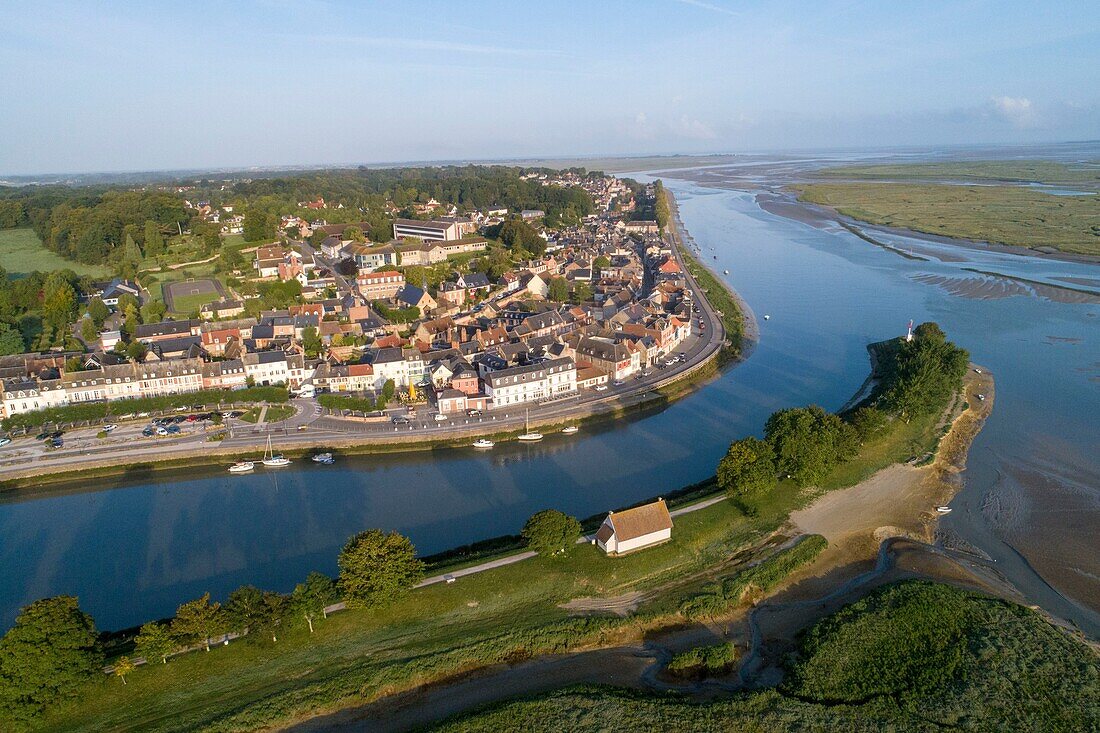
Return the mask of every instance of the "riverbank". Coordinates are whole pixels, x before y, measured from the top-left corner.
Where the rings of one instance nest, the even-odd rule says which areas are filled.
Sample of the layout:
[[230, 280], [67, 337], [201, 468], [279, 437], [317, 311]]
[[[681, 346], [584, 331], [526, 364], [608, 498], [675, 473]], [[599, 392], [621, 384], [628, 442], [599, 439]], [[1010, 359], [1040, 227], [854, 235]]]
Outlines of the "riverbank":
[[[90, 687], [89, 695], [45, 720], [51, 730], [85, 730], [89, 728], [181, 730], [214, 726], [221, 730], [251, 730], [362, 705], [454, 677], [547, 654], [630, 645], [686, 623], [681, 608], [717, 580], [744, 577], [785, 554], [799, 535], [785, 526], [790, 511], [808, 503], [813, 495], [785, 481], [746, 512], [725, 500], [677, 517], [673, 541], [624, 558], [608, 559], [592, 545], [579, 544], [562, 557], [538, 557], [418, 589], [384, 609], [344, 611], [318, 623], [315, 635], [288, 627], [275, 645], [260, 638], [249, 639], [209, 653], [185, 654], [169, 663], [141, 669], [124, 689], [105, 680]], [[856, 460], [837, 469], [821, 484], [826, 489], [846, 486], [914, 452], [914, 443], [934, 448], [940, 436], [938, 415], [896, 426], [867, 446]], [[609, 608], [625, 615], [606, 615]]]

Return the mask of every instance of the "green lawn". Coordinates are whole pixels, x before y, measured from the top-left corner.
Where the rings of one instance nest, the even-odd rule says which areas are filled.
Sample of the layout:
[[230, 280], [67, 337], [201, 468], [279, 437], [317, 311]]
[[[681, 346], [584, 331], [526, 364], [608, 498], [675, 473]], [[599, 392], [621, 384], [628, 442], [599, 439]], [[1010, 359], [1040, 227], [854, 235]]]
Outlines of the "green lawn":
[[71, 269], [79, 275], [85, 275], [93, 277], [107, 277], [111, 275], [111, 269], [104, 266], [82, 264], [68, 260], [47, 249], [32, 229], [28, 228], [0, 229], [0, 265], [10, 274], [25, 274], [36, 270], [46, 272], [62, 269]]
[[[295, 413], [295, 409], [291, 406], [287, 405], [273, 405], [268, 407], [267, 411], [264, 418], [265, 423], [269, 423], [278, 422], [290, 417]], [[242, 414], [239, 419], [246, 422], [253, 423], [257, 423], [262, 408], [258, 407], [253, 407]]]
[[873, 224], [904, 228], [927, 233], [1032, 248], [1048, 248], [1070, 253], [1100, 255], [1100, 195], [1076, 196], [1058, 196], [1021, 186], [968, 186], [927, 183], [862, 182], [858, 183], [821, 183], [801, 184], [795, 187], [802, 200], [833, 207], [842, 214]]
[[194, 311], [198, 311], [205, 304], [219, 300], [220, 297], [217, 292], [206, 292], [208, 293], [189, 294], [173, 298], [174, 312], [180, 314], [188, 314]]

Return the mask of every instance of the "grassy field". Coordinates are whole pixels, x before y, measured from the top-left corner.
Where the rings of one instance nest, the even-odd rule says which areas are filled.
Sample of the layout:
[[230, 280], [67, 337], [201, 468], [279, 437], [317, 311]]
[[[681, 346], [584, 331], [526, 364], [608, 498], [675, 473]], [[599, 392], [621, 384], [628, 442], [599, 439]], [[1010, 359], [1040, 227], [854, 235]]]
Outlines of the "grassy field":
[[[702, 703], [685, 697], [603, 688], [576, 688], [500, 705], [439, 726], [443, 733], [552, 730], [785, 731], [974, 731], [1021, 730], [1059, 732], [1100, 729], [1100, 667], [1096, 651], [1051, 626], [1036, 613], [1021, 606], [932, 583], [910, 581], [880, 589], [809, 629], [791, 666], [791, 676], [778, 688], [730, 695]], [[720, 663], [730, 654], [724, 649], [717, 657]]]
[[[387, 609], [344, 612], [320, 623], [314, 636], [301, 629], [285, 629], [276, 645], [265, 639], [250, 639], [137, 670], [125, 686], [108, 677], [91, 683], [77, 701], [55, 710], [40, 726], [52, 731], [133, 730], [248, 730], [348, 704], [366, 702], [384, 694], [488, 664], [590, 645], [636, 639], [647, 629], [678, 622], [681, 605], [716, 578], [735, 577], [770, 549], [758, 544], [783, 522], [790, 511], [813, 497], [788, 482], [755, 503], [749, 516], [727, 501], [678, 518], [672, 542], [635, 555], [610, 560], [591, 545], [577, 545], [564, 556], [534, 559], [414, 591]], [[859, 476], [907, 451], [915, 438], [933, 442], [934, 418], [885, 434], [856, 461], [861, 468], [844, 467], [845, 475]], [[650, 596], [632, 617], [571, 617], [558, 604], [585, 596], [611, 597], [634, 591]]]
[[[292, 406], [286, 405], [273, 405], [268, 407], [264, 419], [264, 423], [269, 423], [278, 422], [290, 417], [294, 414], [295, 410]], [[256, 423], [262, 410], [260, 407], [254, 407], [244, 412], [238, 419], [250, 423]]]
[[890, 180], [921, 180], [1042, 183], [1052, 185], [1083, 186], [1089, 188], [1100, 188], [1100, 165], [1067, 165], [1059, 162], [1040, 160], [995, 161], [961, 161], [873, 165], [863, 166], [844, 166], [825, 169], [819, 172], [819, 176], [831, 178]]
[[93, 277], [107, 277], [112, 273], [107, 267], [78, 263], [65, 259], [46, 248], [33, 230], [29, 228], [0, 229], [0, 265], [10, 274], [25, 274], [36, 270], [46, 272], [62, 269], [71, 269], [79, 275], [85, 275]]
[[1018, 186], [966, 186], [923, 183], [862, 182], [858, 183], [819, 183], [801, 184], [795, 187], [802, 200], [833, 207], [842, 214], [873, 224], [905, 228], [926, 233], [998, 243], [1026, 248], [1049, 249], [1070, 253], [1100, 255], [1100, 196], [1058, 196]]

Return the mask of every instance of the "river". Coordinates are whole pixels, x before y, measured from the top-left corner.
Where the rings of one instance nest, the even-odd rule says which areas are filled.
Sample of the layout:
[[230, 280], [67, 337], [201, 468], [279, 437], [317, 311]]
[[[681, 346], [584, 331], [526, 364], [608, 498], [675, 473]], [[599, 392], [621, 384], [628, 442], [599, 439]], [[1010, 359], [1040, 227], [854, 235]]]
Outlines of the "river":
[[[9, 625], [22, 605], [42, 596], [74, 593], [101, 628], [120, 628], [171, 615], [178, 604], [209, 590], [216, 599], [245, 583], [287, 592], [312, 569], [335, 574], [337, 553], [348, 536], [365, 528], [395, 529], [410, 536], [424, 555], [494, 535], [516, 533], [531, 513], [550, 506], [583, 517], [708, 477], [731, 439], [760, 432], [767, 415], [782, 407], [815, 403], [836, 410], [859, 388], [869, 370], [865, 344], [902, 334], [909, 319], [936, 321], [997, 377], [997, 408], [971, 451], [965, 485], [944, 525], [956, 543], [977, 547], [1034, 601], [1100, 635], [1100, 356], [1100, 304], [1056, 289], [1038, 292], [1027, 281], [1087, 285], [1100, 279], [1100, 266], [971, 250], [883, 234], [898, 251], [874, 245], [837, 226], [815, 227], [762, 209], [754, 192], [705, 187], [690, 180], [665, 178], [679, 200], [682, 219], [712, 265], [746, 298], [760, 319], [761, 341], [750, 359], [662, 411], [570, 437], [552, 436], [539, 445], [500, 445], [489, 454], [455, 448], [415, 454], [347, 458], [328, 468], [300, 462], [280, 472], [237, 477], [204, 467], [173, 476], [98, 478], [77, 486], [11, 497], [0, 505], [0, 624]], [[1003, 273], [1018, 279], [991, 278], [971, 270]], [[706, 182], [721, 180], [721, 171], [710, 168]]]

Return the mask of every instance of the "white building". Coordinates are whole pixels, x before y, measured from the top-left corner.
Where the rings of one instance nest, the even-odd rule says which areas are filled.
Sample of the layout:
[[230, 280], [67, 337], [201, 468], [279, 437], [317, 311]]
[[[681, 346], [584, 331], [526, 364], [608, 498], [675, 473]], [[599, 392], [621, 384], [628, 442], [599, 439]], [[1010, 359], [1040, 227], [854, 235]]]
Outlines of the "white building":
[[610, 512], [596, 535], [596, 544], [609, 555], [620, 555], [668, 541], [671, 537], [673, 522], [664, 500], [660, 498], [655, 502], [620, 512]]
[[493, 408], [543, 400], [569, 395], [576, 392], [576, 366], [572, 358], [564, 357], [533, 364], [506, 368], [490, 372], [484, 378], [486, 395], [491, 399]]
[[427, 221], [403, 219], [396, 219], [393, 225], [394, 239], [416, 238], [426, 241], [447, 241], [460, 239], [463, 233], [460, 224], [456, 220], [446, 221]]

